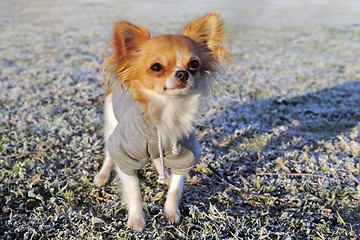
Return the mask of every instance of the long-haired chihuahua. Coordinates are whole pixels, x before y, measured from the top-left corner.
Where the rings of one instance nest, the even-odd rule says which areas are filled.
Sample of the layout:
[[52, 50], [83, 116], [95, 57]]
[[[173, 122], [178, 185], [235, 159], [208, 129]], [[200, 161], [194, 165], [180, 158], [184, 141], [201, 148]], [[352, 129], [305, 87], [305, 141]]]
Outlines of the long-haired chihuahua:
[[[184, 175], [200, 160], [200, 146], [196, 138], [194, 126], [198, 116], [201, 98], [207, 94], [215, 77], [222, 69], [221, 65], [226, 62], [231, 62], [224, 40], [224, 31], [218, 14], [208, 14], [196, 20], [191, 21], [183, 28], [183, 35], [162, 35], [151, 38], [147, 28], [139, 27], [127, 22], [115, 22], [111, 46], [113, 50], [111, 56], [106, 59], [103, 66], [108, 72], [109, 88], [106, 97], [104, 111], [105, 118], [104, 123], [105, 159], [101, 170], [94, 179], [95, 185], [100, 186], [108, 181], [113, 165], [121, 181], [123, 197], [128, 210], [128, 227], [135, 231], [141, 232], [145, 226], [145, 219], [139, 182], [136, 171], [142, 168], [151, 160], [154, 164], [159, 174], [159, 182], [170, 184], [164, 208], [164, 215], [172, 223], [178, 223], [180, 219], [179, 202], [182, 194]], [[167, 168], [172, 172], [170, 177]]]

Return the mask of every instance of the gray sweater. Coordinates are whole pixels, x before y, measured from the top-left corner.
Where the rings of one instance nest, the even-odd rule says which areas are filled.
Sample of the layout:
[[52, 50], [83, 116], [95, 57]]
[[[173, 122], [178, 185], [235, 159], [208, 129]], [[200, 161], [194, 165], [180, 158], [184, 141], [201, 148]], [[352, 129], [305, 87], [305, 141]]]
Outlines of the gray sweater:
[[[125, 174], [134, 175], [137, 170], [141, 169], [148, 163], [149, 159], [154, 159], [159, 158], [159, 151], [157, 130], [150, 120], [146, 120], [146, 116], [141, 109], [140, 103], [132, 101], [128, 93], [122, 91], [116, 87], [113, 92], [113, 108], [118, 124], [113, 133], [106, 143], [106, 149], [110, 154], [114, 162]], [[194, 130], [189, 136], [179, 140], [177, 145], [178, 147], [178, 154], [172, 154], [172, 144], [170, 143], [163, 148], [164, 156], [164, 162], [166, 167], [170, 168], [172, 173], [180, 175], [186, 174], [195, 164], [199, 162], [200, 156], [200, 146], [198, 142]]]

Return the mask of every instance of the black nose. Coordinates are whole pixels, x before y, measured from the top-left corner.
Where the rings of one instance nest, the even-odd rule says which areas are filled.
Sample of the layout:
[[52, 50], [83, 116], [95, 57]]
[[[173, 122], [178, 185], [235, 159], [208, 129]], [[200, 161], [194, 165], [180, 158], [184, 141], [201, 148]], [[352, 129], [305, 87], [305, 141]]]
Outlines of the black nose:
[[175, 74], [175, 75], [180, 81], [184, 82], [184, 81], [188, 80], [189, 76], [189, 75], [188, 71], [180, 70], [181, 71], [177, 71]]

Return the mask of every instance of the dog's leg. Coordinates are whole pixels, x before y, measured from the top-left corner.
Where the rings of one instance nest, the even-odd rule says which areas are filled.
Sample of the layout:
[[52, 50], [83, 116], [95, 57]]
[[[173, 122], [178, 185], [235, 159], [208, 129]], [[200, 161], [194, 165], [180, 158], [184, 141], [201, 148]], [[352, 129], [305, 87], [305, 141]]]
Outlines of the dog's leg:
[[[104, 107], [104, 138], [105, 144], [110, 136], [111, 136], [115, 129], [118, 123], [114, 114], [113, 109], [112, 98], [112, 94], [110, 94], [106, 97]], [[100, 171], [96, 176], [94, 180], [94, 184], [99, 187], [103, 185], [108, 181], [110, 177], [110, 173], [113, 165], [112, 160], [110, 155], [106, 149], [105, 150], [105, 157], [103, 165]]]
[[100, 171], [96, 176], [94, 180], [94, 182], [95, 186], [99, 187], [105, 185], [105, 183], [109, 180], [110, 176], [110, 173], [112, 169], [113, 164], [112, 161], [110, 154], [106, 151], [105, 152], [105, 157], [103, 165]]
[[[160, 159], [158, 158], [156, 159], [152, 159], [152, 161], [159, 175], [161, 174], [162, 167], [161, 166]], [[169, 185], [170, 181], [170, 175], [168, 171], [167, 170], [166, 168], [165, 171], [165, 177], [166, 175], [165, 182], [164, 181], [165, 185]]]
[[145, 216], [144, 216], [142, 200], [140, 189], [139, 180], [136, 175], [132, 176], [128, 175], [124, 173], [117, 167], [115, 167], [117, 173], [120, 179], [122, 187], [122, 195], [127, 207], [129, 216], [128, 219], [127, 226], [134, 231], [140, 232], [144, 229], [145, 225]]
[[165, 204], [164, 211], [165, 217], [172, 223], [178, 223], [180, 220], [179, 202], [182, 194], [183, 187], [184, 175], [178, 175], [172, 174], [171, 177], [170, 185]]

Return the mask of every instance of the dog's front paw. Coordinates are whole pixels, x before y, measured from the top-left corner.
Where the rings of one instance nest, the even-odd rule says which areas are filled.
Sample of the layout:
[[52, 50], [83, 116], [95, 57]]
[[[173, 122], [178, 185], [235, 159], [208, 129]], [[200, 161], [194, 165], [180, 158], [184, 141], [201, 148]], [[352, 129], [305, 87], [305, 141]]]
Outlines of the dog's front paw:
[[99, 187], [105, 185], [108, 180], [109, 180], [110, 176], [110, 172], [108, 171], [100, 171], [96, 176], [94, 179], [94, 182], [95, 186]]
[[137, 213], [132, 213], [134, 214], [129, 213], [129, 218], [127, 224], [128, 228], [129, 228], [133, 231], [137, 232], [141, 232], [145, 227], [145, 217], [143, 212], [135, 212]]
[[170, 223], [175, 224], [179, 223], [180, 219], [180, 212], [178, 208], [171, 209], [169, 208], [165, 208], [164, 213], [164, 214], [166, 218]]

